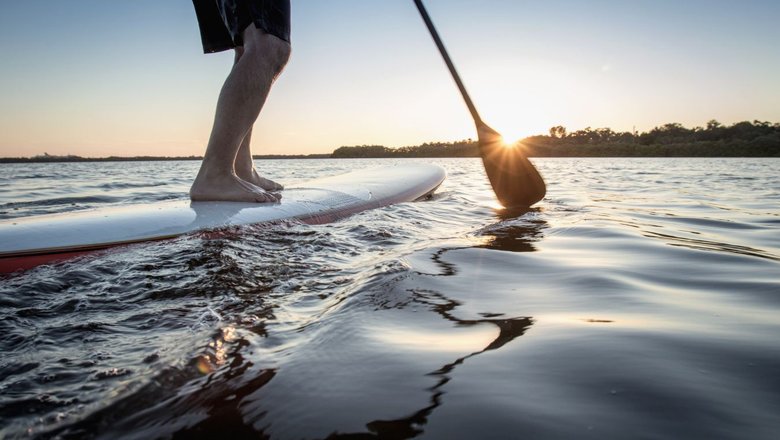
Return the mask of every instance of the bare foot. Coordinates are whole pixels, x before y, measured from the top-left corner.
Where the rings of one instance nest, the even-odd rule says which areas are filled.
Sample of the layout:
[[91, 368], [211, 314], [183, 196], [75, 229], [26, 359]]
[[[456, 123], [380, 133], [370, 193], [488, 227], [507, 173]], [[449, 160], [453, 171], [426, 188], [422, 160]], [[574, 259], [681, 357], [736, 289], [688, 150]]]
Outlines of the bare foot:
[[270, 193], [258, 186], [243, 180], [233, 173], [227, 175], [223, 174], [215, 175], [199, 174], [195, 180], [190, 190], [190, 198], [194, 201], [219, 201], [252, 202], [256, 203], [277, 202], [280, 200], [281, 196]]
[[269, 179], [263, 177], [259, 175], [254, 167], [250, 171], [246, 172], [238, 172], [237, 170], [237, 175], [242, 179], [259, 187], [267, 191], [281, 191], [284, 187], [280, 184], [276, 182]]

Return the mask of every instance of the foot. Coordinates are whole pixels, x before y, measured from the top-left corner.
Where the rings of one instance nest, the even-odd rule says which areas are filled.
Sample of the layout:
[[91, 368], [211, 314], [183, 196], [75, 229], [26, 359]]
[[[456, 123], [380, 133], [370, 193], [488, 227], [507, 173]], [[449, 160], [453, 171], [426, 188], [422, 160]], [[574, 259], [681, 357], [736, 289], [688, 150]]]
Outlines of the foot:
[[246, 181], [232, 173], [215, 175], [201, 174], [198, 175], [190, 190], [190, 198], [194, 201], [225, 201], [259, 203], [278, 202], [281, 198], [281, 196], [270, 193], [258, 186]]
[[261, 188], [266, 191], [280, 191], [284, 189], [283, 185], [269, 179], [263, 177], [259, 175], [254, 167], [247, 172], [239, 173], [237, 171], [238, 177], [248, 182]]

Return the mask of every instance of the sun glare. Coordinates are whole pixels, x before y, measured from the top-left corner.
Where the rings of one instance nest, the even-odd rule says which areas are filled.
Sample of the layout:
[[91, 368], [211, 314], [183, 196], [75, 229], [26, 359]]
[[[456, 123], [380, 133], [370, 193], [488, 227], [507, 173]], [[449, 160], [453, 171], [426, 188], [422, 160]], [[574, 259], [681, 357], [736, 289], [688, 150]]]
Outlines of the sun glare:
[[503, 142], [507, 145], [512, 145], [516, 144], [530, 134], [520, 132], [522, 131], [517, 129], [518, 128], [513, 129], [506, 128], [504, 132], [499, 130], [502, 134]]
[[502, 133], [501, 142], [505, 148], [516, 148], [519, 144], [521, 140], [528, 136], [526, 135], [522, 135], [511, 133], [508, 135]]
[[509, 148], [513, 149], [518, 147], [522, 138], [504, 138], [503, 142], [505, 148]]

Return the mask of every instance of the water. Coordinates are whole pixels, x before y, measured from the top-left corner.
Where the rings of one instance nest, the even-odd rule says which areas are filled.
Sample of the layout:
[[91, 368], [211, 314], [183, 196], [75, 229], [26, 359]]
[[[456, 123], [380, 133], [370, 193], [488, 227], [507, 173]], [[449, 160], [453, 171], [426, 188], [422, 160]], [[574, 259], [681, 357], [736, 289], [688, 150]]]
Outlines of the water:
[[[367, 211], [333, 224], [317, 226], [294, 224], [243, 228], [239, 234], [219, 237], [193, 235], [169, 241], [132, 246], [0, 279], [0, 438], [259, 438], [288, 439], [349, 438], [776, 438], [780, 425], [780, 159], [608, 159], [536, 159], [549, 185], [547, 198], [527, 213], [498, 211], [478, 159], [434, 159], [448, 170], [448, 179], [432, 200]], [[132, 163], [0, 165], [0, 217], [5, 218], [184, 197], [197, 162]], [[270, 176], [286, 184], [388, 162], [384, 160], [288, 160], [257, 163]]]

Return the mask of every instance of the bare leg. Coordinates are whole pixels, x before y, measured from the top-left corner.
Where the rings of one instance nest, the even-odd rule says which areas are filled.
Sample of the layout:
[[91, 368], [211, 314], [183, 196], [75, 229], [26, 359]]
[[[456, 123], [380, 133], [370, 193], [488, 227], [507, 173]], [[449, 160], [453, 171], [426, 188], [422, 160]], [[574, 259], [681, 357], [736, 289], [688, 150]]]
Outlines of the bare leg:
[[235, 171], [239, 178], [258, 186], [267, 191], [279, 191], [283, 189], [282, 185], [276, 182], [261, 176], [254, 166], [250, 146], [252, 130], [251, 127], [241, 144], [237, 155], [235, 165]]
[[[252, 128], [250, 128], [243, 140], [238, 151], [234, 167], [237, 176], [244, 180], [262, 188], [267, 191], [279, 191], [283, 189], [282, 185], [261, 176], [259, 174], [254, 166], [251, 150], [251, 144]], [[238, 62], [244, 52], [244, 47], [236, 47], [235, 52], [235, 59], [234, 63]]]
[[244, 48], [224, 84], [218, 100], [214, 124], [200, 170], [190, 190], [191, 200], [212, 200], [254, 202], [273, 202], [278, 200], [279, 196], [267, 192], [262, 188], [239, 177], [236, 172], [235, 165], [238, 152], [258, 116], [276, 77], [281, 71], [286, 63], [290, 53], [289, 43], [258, 29], [251, 24], [244, 32]]

